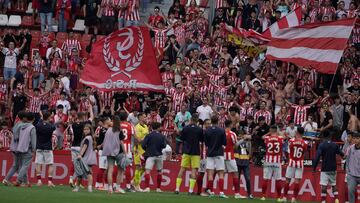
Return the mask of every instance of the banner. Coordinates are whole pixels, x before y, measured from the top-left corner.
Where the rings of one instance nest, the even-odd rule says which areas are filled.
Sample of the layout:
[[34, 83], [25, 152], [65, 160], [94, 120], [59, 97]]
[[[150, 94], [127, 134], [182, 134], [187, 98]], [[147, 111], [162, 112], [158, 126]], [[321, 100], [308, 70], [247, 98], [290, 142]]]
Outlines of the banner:
[[[304, 173], [304, 177], [300, 184], [299, 196], [299, 200], [304, 201], [320, 201], [320, 193], [321, 191], [319, 183], [320, 179], [320, 172], [313, 173], [310, 169], [305, 169]], [[71, 159], [70, 151], [54, 151], [54, 169], [53, 180], [55, 184], [68, 184], [70, 173], [70, 169], [72, 164]], [[174, 191], [175, 189], [177, 175], [180, 168], [180, 162], [164, 161], [163, 177], [161, 185], [161, 189], [165, 191]], [[251, 182], [251, 187], [253, 194], [257, 197], [262, 197], [263, 193], [261, 187], [262, 181], [262, 168], [253, 166], [250, 167]], [[0, 167], [1, 173], [0, 180], [4, 179], [12, 164], [12, 156], [10, 152], [0, 151]], [[338, 171], [337, 180], [337, 186], [339, 193], [340, 202], [344, 202], [345, 190], [347, 186], [345, 182], [345, 175], [343, 171]], [[225, 193], [229, 195], [233, 195], [232, 178], [226, 174], [224, 180]], [[181, 187], [181, 192], [187, 192], [188, 190], [191, 171], [186, 171], [183, 179], [183, 183]], [[29, 174], [30, 182], [36, 183], [35, 164], [33, 162], [29, 170]], [[267, 195], [275, 198], [275, 182], [273, 179], [271, 184], [268, 188]], [[246, 196], [246, 188], [244, 176], [241, 176], [240, 181], [241, 194]], [[152, 171], [150, 183], [152, 189], [156, 188], [156, 171]], [[218, 178], [217, 175], [214, 182], [215, 192], [218, 193]], [[333, 195], [329, 189], [328, 202], [331, 202], [329, 196], [333, 197]], [[43, 179], [46, 172], [43, 167], [42, 174]], [[94, 167], [94, 175], [96, 177], [97, 167]], [[293, 194], [292, 186], [288, 194]], [[204, 188], [206, 185], [206, 178], [204, 178]], [[282, 174], [285, 175], [285, 167]], [[133, 175], [134, 170], [130, 171]]]
[[91, 53], [80, 76], [80, 82], [86, 85], [105, 91], [121, 90], [144, 91], [156, 91], [160, 92], [164, 90], [162, 83], [160, 72], [158, 68], [156, 58], [150, 37], [149, 30], [144, 27], [127, 27], [112, 33], [105, 38], [98, 41], [93, 44]]
[[258, 46], [254, 45], [251, 41], [241, 37], [234, 34], [228, 34], [228, 41], [233, 43], [239, 46], [240, 48], [241, 49], [245, 51], [249, 57], [256, 57], [259, 53], [264, 52], [266, 48], [262, 46]]

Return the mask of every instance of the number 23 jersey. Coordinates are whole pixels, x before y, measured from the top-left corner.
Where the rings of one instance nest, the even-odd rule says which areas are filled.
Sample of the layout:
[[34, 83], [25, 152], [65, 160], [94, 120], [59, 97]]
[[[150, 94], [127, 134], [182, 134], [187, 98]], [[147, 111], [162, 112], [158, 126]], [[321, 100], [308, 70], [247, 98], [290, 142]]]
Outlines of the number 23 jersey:
[[282, 149], [284, 141], [284, 138], [280, 136], [268, 136], [264, 138], [265, 146], [266, 144], [266, 149], [265, 162], [268, 163], [281, 163], [282, 159]]

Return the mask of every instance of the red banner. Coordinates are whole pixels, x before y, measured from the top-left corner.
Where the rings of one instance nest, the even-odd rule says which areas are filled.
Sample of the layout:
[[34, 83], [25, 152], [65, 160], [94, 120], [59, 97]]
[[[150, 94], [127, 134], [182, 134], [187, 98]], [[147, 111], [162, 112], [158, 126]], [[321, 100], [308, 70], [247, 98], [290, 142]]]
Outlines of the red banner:
[[135, 90], [140, 91], [144, 90], [159, 91], [163, 91], [164, 87], [163, 88], [160, 72], [158, 68], [155, 54], [153, 48], [148, 29], [144, 27], [127, 27], [112, 33], [108, 36], [100, 40], [93, 44], [91, 53], [83, 71], [80, 77], [80, 81], [84, 84], [104, 91], [121, 90]]
[[[299, 196], [299, 200], [304, 201], [320, 201], [320, 187], [319, 183], [320, 179], [320, 172], [313, 173], [309, 170], [305, 169], [304, 173], [304, 177], [300, 185]], [[56, 151], [54, 157], [55, 159], [53, 179], [55, 184], [67, 184], [69, 180], [69, 173], [71, 165], [72, 165], [70, 153], [69, 151]], [[175, 185], [180, 163], [179, 162], [165, 161], [163, 172], [163, 178], [161, 186], [161, 189], [167, 191], [175, 191]], [[261, 197], [263, 193], [261, 188], [262, 180], [262, 168], [251, 166], [250, 172], [251, 176], [251, 188], [255, 197]], [[5, 176], [12, 164], [12, 157], [10, 152], [0, 152], [0, 165], [1, 175], [0, 180], [2, 180]], [[338, 171], [337, 180], [337, 186], [339, 193], [340, 202], [344, 202], [346, 185], [345, 181], [345, 175], [343, 171]], [[224, 184], [226, 194], [233, 194], [232, 185], [232, 179], [227, 175], [225, 175]], [[181, 190], [183, 192], [187, 192], [189, 185], [191, 171], [186, 171]], [[32, 163], [29, 172], [30, 182], [35, 183], [36, 182], [35, 167], [35, 163]], [[269, 196], [275, 197], [275, 181], [272, 181], [271, 185], [268, 189], [267, 194]], [[242, 175], [240, 182], [241, 194], [246, 195], [246, 190], [245, 179]], [[155, 170], [152, 174], [150, 182], [151, 187], [154, 188], [156, 184], [156, 173]], [[333, 196], [329, 189], [328, 202], [331, 202], [330, 197], [334, 197]], [[214, 182], [214, 187], [217, 188], [217, 175]], [[46, 172], [43, 168], [42, 175], [44, 178]], [[292, 187], [288, 193], [293, 194]], [[95, 174], [96, 175], [97, 168], [94, 168]], [[206, 182], [204, 177], [204, 187]], [[283, 174], [286, 172], [283, 169]], [[217, 194], [217, 189], [214, 190]]]

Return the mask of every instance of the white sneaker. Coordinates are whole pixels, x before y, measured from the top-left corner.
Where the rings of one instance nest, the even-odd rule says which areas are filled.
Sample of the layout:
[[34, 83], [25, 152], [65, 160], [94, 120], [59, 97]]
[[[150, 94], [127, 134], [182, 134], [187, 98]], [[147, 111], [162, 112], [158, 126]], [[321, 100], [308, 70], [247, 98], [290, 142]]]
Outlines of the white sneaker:
[[245, 199], [246, 197], [247, 196], [243, 196], [238, 193], [236, 193], [234, 197], [236, 199]]
[[148, 187], [143, 190], [142, 191], [142, 192], [147, 193], [151, 192], [150, 191], [150, 188]]
[[143, 192], [143, 191], [140, 186], [134, 186], [135, 191], [138, 192]]
[[282, 202], [287, 202], [287, 198], [285, 197], [283, 197], [282, 200]]
[[121, 188], [120, 187], [114, 192], [116, 193], [125, 194], [125, 191]]
[[74, 185], [73, 178], [72, 180], [70, 177], [69, 182], [70, 187], [74, 187]]
[[156, 191], [158, 193], [162, 193], [162, 190], [159, 188], [157, 188]]
[[222, 191], [219, 195], [220, 198], [223, 198], [228, 199], [228, 195], [227, 197]]
[[3, 185], [7, 186], [11, 185], [11, 183], [5, 179], [3, 179], [2, 184], [5, 184]]
[[259, 200], [264, 201], [267, 199], [264, 197], [263, 197]]
[[39, 180], [36, 185], [40, 187], [41, 185], [42, 187], [42, 183], [41, 180]]
[[93, 191], [93, 189], [92, 188], [88, 188], [88, 192], [92, 193]]
[[291, 199], [291, 203], [296, 203], [296, 199], [294, 197]]
[[74, 192], [78, 192], [80, 188], [78, 186], [74, 186], [76, 187], [71, 191]]
[[52, 183], [54, 182], [49, 181], [48, 183], [48, 187], [54, 187], [56, 186]]

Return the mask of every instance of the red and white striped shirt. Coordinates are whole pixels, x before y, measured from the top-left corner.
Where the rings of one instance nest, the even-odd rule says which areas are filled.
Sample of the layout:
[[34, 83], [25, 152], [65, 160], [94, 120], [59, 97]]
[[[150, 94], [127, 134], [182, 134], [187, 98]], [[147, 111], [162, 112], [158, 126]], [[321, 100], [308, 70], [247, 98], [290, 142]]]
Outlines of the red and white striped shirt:
[[176, 91], [173, 95], [173, 100], [172, 98], [173, 104], [173, 111], [178, 112], [181, 110], [181, 107], [185, 100], [186, 96], [185, 92], [181, 91]]
[[25, 67], [29, 69], [30, 69], [31, 65], [31, 61], [29, 60], [21, 60], [20, 63], [20, 67]]
[[43, 98], [39, 96], [30, 96], [29, 107], [29, 112], [35, 113], [39, 113], [40, 112], [40, 108], [43, 103]]
[[281, 163], [282, 161], [281, 156], [282, 158], [282, 148], [284, 141], [284, 140], [282, 137], [278, 136], [268, 136], [264, 138], [264, 142], [266, 146], [266, 150], [265, 161], [267, 163]]
[[45, 61], [42, 59], [35, 59], [32, 61], [33, 71], [36, 72], [43, 73], [44, 71], [43, 67], [45, 67]]
[[50, 68], [50, 72], [52, 73], [56, 73], [60, 72], [61, 60], [60, 58], [54, 58], [51, 62]]
[[137, 5], [137, 1], [139, 0], [129, 0], [129, 4], [127, 5], [129, 5], [125, 15], [125, 20], [132, 21], [139, 21], [140, 19], [139, 10]]
[[328, 7], [323, 7], [321, 8], [321, 12], [323, 17], [326, 16], [328, 16], [331, 21], [335, 15], [336, 11], [336, 9], [335, 8], [331, 6], [326, 6]]
[[294, 138], [289, 140], [289, 167], [299, 168], [303, 168], [305, 166], [303, 165], [304, 159], [304, 155], [307, 148], [307, 145], [303, 139], [296, 139]]
[[292, 105], [292, 108], [294, 108], [294, 121], [295, 125], [301, 125], [305, 120], [306, 122], [307, 116], [307, 111], [311, 106], [306, 105], [302, 106], [298, 105]]
[[227, 114], [228, 113], [223, 113], [225, 114], [219, 114], [219, 127], [224, 128], [225, 128], [225, 121], [229, 119], [229, 118]]
[[255, 112], [254, 117], [255, 122], [258, 123], [258, 120], [260, 116], [261, 116], [265, 117], [265, 121], [269, 126], [271, 122], [271, 119], [272, 117], [270, 112], [265, 110], [259, 110]]
[[118, 0], [118, 3], [117, 4], [120, 8], [118, 14], [118, 18], [125, 18], [126, 10], [128, 8], [124, 8], [124, 6], [128, 4], [128, 0]]
[[313, 23], [318, 21], [318, 16], [320, 15], [321, 11], [320, 7], [318, 8], [314, 8], [309, 12], [310, 20], [311, 18], [310, 22]]
[[201, 49], [201, 53], [208, 57], [209, 57], [214, 48], [211, 46], [205, 44]]
[[237, 138], [236, 134], [232, 131], [230, 130], [226, 130], [226, 145], [224, 151], [224, 159], [227, 160], [233, 160], [235, 159], [234, 154], [234, 147], [236, 143], [237, 139]]
[[111, 106], [113, 101], [114, 91], [108, 91], [106, 92], [102, 91], [101, 94], [101, 102], [102, 106], [109, 106], [109, 107]]
[[171, 87], [165, 87], [164, 90], [166, 95], [170, 97], [173, 97], [173, 95], [175, 92], [176, 91], [175, 88]]
[[0, 101], [6, 101], [8, 92], [8, 87], [6, 83], [1, 83], [0, 86]]
[[248, 107], [248, 108], [241, 106], [240, 107], [240, 112], [239, 117], [240, 115], [240, 121], [245, 121], [247, 116], [253, 116], [254, 114], [254, 108], [252, 107]]
[[227, 5], [225, 1], [227, 0], [216, 0], [216, 4], [215, 7], [216, 9], [221, 8], [227, 7]]
[[79, 112], [87, 112], [89, 108], [89, 107], [91, 104], [90, 100], [86, 98], [86, 99], [80, 101], [79, 108]]
[[169, 115], [169, 116], [166, 117], [163, 122], [162, 129], [163, 129], [162, 132], [163, 135], [168, 136], [175, 132], [175, 126], [173, 117]]
[[125, 137], [123, 141], [124, 146], [125, 150], [126, 154], [127, 153], [131, 152], [131, 144], [132, 136], [134, 136], [135, 132], [135, 130], [132, 124], [128, 122], [125, 121], [120, 123], [120, 127]]
[[185, 33], [186, 29], [186, 25], [185, 24], [181, 24], [183, 25], [177, 26], [174, 28], [174, 33], [176, 37], [177, 42], [181, 45], [185, 44], [186, 35]]
[[0, 147], [1, 145], [0, 149], [8, 149], [10, 147], [11, 139], [12, 135], [13, 135], [11, 131], [8, 129], [2, 129], [0, 132]]
[[76, 39], [68, 39], [63, 42], [62, 47], [61, 49], [65, 52], [70, 56], [71, 56], [71, 53], [73, 49], [76, 49], [77, 51], [81, 51], [81, 46], [80, 42]]
[[167, 72], [162, 73], [162, 79], [164, 83], [170, 80], [172, 80], [173, 82], [174, 78], [174, 73], [172, 72], [167, 71]]
[[114, 16], [115, 14], [115, 4], [114, 0], [102, 0], [101, 5], [102, 11], [102, 15], [105, 16]]
[[154, 47], [157, 48], [164, 48], [167, 40], [167, 31], [169, 30], [165, 29], [160, 29], [154, 28], [153, 31], [155, 32], [154, 41]]

